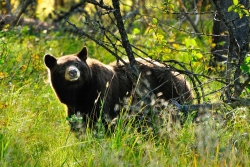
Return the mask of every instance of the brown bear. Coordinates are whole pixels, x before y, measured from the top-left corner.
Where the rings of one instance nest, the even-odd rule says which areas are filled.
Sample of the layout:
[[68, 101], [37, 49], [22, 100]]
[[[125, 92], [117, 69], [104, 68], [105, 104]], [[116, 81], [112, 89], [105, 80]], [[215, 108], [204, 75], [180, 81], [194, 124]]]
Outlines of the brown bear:
[[[121, 103], [124, 97], [129, 95], [134, 88], [133, 79], [124, 65], [119, 65], [116, 63], [111, 63], [110, 65], [106, 65], [95, 59], [88, 58], [87, 48], [83, 47], [81, 51], [75, 54], [63, 56], [59, 58], [56, 58], [49, 54], [44, 55], [44, 62], [48, 69], [50, 78], [51, 85], [60, 101], [67, 106], [68, 117], [78, 114], [85, 118], [89, 118], [95, 123], [101, 114], [99, 113], [103, 113], [112, 119], [118, 116], [120, 108], [116, 105]], [[193, 97], [189, 84], [182, 75], [165, 67], [159, 63], [152, 63], [146, 59], [137, 59], [139, 70], [141, 73], [142, 77], [145, 77], [150, 85], [151, 90], [162, 99], [167, 100], [182, 97], [183, 101], [191, 100]], [[179, 102], [183, 102], [180, 99]]]

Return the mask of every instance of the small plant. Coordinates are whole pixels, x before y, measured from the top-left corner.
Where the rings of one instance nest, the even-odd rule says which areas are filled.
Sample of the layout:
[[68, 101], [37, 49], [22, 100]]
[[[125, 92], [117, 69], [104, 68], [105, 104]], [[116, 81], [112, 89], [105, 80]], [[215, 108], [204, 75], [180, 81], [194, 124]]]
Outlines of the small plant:
[[83, 123], [83, 120], [82, 115], [81, 117], [79, 113], [73, 115], [70, 117], [68, 117], [65, 119], [71, 123]]
[[[250, 55], [246, 56], [246, 57], [244, 61], [243, 65], [241, 65], [241, 70], [249, 76], [250, 74]], [[250, 86], [248, 83], [248, 86], [246, 86], [247, 91], [250, 92]]]
[[238, 14], [241, 19], [243, 16], [244, 15], [249, 16], [249, 12], [248, 9], [245, 8], [245, 6], [239, 3], [239, 0], [233, 0], [233, 5], [232, 5], [228, 8], [228, 12], [234, 11], [232, 12], [238, 13]]

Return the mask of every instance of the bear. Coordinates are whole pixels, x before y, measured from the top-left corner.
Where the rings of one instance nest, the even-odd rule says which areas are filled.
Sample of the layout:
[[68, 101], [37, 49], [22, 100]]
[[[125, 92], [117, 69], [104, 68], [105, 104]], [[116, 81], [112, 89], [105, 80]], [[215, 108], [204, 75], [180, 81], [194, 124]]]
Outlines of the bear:
[[[122, 104], [123, 98], [129, 96], [135, 87], [134, 81], [131, 74], [125, 66], [115, 62], [105, 65], [96, 59], [88, 57], [88, 52], [87, 47], [83, 47], [78, 53], [64, 56], [57, 58], [49, 54], [45, 54], [44, 58], [44, 62], [48, 70], [50, 83], [54, 91], [61, 103], [65, 104], [67, 108], [67, 114], [69, 118], [75, 115], [79, 115], [84, 119], [90, 119], [92, 124], [96, 123], [101, 113], [106, 116], [111, 120], [117, 117], [121, 108], [117, 107], [118, 104]], [[167, 68], [162, 64], [145, 59], [140, 58], [136, 59], [141, 76], [147, 80], [153, 93], [159, 98], [161, 98], [167, 101], [173, 98], [182, 99], [177, 101], [181, 102], [193, 100], [193, 96], [190, 85], [182, 75], [175, 71]], [[77, 129], [72, 122], [71, 127], [73, 131]]]

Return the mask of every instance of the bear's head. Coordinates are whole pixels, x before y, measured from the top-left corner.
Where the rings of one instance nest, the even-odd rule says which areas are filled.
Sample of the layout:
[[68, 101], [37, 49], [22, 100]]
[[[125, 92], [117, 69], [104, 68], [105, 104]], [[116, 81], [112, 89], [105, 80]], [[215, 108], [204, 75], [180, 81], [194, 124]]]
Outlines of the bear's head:
[[55, 57], [49, 54], [44, 55], [44, 60], [45, 64], [49, 70], [49, 71], [51, 82], [54, 88], [58, 85], [62, 85], [60, 86], [66, 85], [70, 87], [71, 85], [75, 86], [77, 85], [81, 85], [85, 82], [88, 81], [91, 76], [91, 72], [86, 60], [88, 56], [87, 49], [88, 48], [84, 47], [83, 48], [80, 52], [76, 53], [77, 54], [63, 56], [59, 58], [55, 58]]

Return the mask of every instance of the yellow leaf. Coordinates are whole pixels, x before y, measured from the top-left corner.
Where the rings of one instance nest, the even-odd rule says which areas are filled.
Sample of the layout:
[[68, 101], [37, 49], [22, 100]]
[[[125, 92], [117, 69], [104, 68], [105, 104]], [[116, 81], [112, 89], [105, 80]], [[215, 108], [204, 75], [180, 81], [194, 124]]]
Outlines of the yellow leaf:
[[42, 3], [44, 0], [38, 0], [38, 2], [37, 0], [38, 4]]
[[8, 75], [8, 74], [4, 72], [0, 72], [0, 79], [3, 79], [7, 77]]
[[176, 39], [172, 38], [167, 41], [171, 43], [174, 42], [176, 41], [174, 40]]
[[35, 53], [32, 57], [34, 58], [32, 59], [39, 59], [39, 56], [36, 54]]
[[5, 106], [1, 103], [3, 102], [0, 102], [0, 109], [3, 109], [4, 107]]
[[22, 71], [23, 69], [25, 71], [27, 68], [26, 64], [25, 66], [24, 64], [22, 67]]
[[211, 46], [213, 48], [217, 45], [214, 43], [212, 43]]
[[196, 53], [196, 57], [199, 59], [200, 59], [204, 56], [200, 53]]
[[174, 47], [172, 48], [179, 49], [179, 45], [175, 43], [171, 45]]

